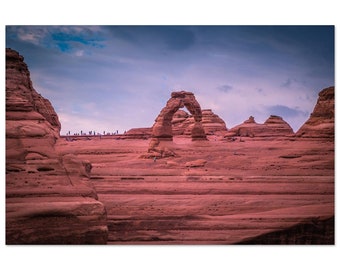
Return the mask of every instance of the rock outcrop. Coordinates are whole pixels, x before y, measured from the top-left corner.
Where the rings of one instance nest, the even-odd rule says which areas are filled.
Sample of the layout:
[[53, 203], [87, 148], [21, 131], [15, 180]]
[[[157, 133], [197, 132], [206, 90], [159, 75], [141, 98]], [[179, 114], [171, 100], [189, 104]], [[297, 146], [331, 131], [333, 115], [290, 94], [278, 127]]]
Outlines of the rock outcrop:
[[[174, 136], [179, 135], [184, 135], [191, 136], [191, 132], [192, 128], [195, 123], [194, 117], [186, 112], [182, 110], [178, 110], [174, 115], [172, 121], [172, 130]], [[213, 113], [211, 109], [202, 109], [202, 124], [204, 131], [206, 135], [212, 135], [216, 133], [226, 132], [227, 130], [225, 122], [217, 115]]]
[[239, 136], [246, 137], [273, 137], [288, 136], [292, 136], [294, 133], [290, 125], [279, 116], [272, 115], [262, 124], [256, 123], [254, 117], [250, 116], [248, 120], [245, 121], [241, 124], [234, 127], [229, 130], [226, 136], [227, 137]]
[[58, 152], [58, 140], [61, 126], [57, 115], [49, 101], [37, 93], [33, 87], [28, 69], [23, 57], [13, 50], [6, 48], [6, 244], [105, 244], [107, 239], [106, 211], [102, 203], [97, 200], [97, 195], [88, 178], [92, 167], [90, 162], [81, 160], [71, 154], [64, 155]]
[[323, 89], [319, 94], [319, 97], [313, 111], [310, 116], [308, 120], [304, 123], [298, 131], [297, 130], [296, 136], [300, 137], [319, 138], [334, 138], [334, 108], [335, 104], [334, 93], [334, 86]]
[[225, 124], [224, 120], [220, 118], [217, 114], [213, 113], [211, 109], [206, 109], [202, 110], [202, 124], [206, 134], [209, 135], [214, 134], [220, 132], [226, 132], [227, 130], [226, 124]]
[[171, 122], [172, 126], [172, 132], [174, 136], [183, 135], [191, 135], [191, 129], [188, 127], [190, 126], [191, 128], [194, 123], [194, 119], [192, 115], [191, 117], [186, 111], [182, 110], [178, 110], [173, 116], [173, 118]]
[[272, 136], [286, 136], [293, 135], [294, 133], [293, 129], [290, 126], [286, 121], [284, 121], [282, 117], [274, 115], [271, 115], [264, 123], [268, 128], [268, 133]]
[[56, 114], [49, 101], [37, 93], [33, 88], [28, 69], [21, 56], [15, 51], [8, 49], [6, 51], [6, 166], [7, 171], [26, 171], [35, 172], [43, 169], [52, 171], [57, 169], [59, 161], [54, 146], [59, 136], [60, 127], [60, 123]]

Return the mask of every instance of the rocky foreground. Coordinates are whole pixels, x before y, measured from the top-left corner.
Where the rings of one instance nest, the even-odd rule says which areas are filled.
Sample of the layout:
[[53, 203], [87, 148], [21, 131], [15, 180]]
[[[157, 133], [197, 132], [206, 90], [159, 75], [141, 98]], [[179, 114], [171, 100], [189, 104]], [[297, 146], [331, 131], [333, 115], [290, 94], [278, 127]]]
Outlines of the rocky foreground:
[[211, 140], [204, 142], [191, 142], [189, 138], [177, 138], [174, 141], [173, 151], [177, 153], [176, 157], [155, 160], [139, 158], [148, 146], [148, 140], [100, 140], [64, 142], [64, 149], [72, 149], [79, 157], [90, 160], [93, 166], [91, 180], [95, 186], [99, 200], [106, 206], [109, 232], [108, 243], [113, 244], [225, 244], [246, 243], [269, 244], [334, 244], [334, 149], [331, 142], [317, 140], [309, 141], [302, 139], [283, 139], [274, 141], [249, 138], [232, 142]]
[[[334, 244], [334, 86], [323, 90], [310, 117], [295, 135], [288, 124], [280, 116], [270, 116], [264, 124], [257, 124], [252, 116], [242, 124], [228, 130], [223, 120], [209, 110], [202, 110], [192, 93], [183, 91], [172, 93], [171, 97], [157, 118], [152, 128], [135, 129], [121, 136], [80, 136], [60, 137], [60, 123], [51, 103], [34, 90], [26, 64], [17, 52], [7, 48], [6, 53], [6, 244], [278, 244]], [[180, 110], [185, 106], [193, 115]]]

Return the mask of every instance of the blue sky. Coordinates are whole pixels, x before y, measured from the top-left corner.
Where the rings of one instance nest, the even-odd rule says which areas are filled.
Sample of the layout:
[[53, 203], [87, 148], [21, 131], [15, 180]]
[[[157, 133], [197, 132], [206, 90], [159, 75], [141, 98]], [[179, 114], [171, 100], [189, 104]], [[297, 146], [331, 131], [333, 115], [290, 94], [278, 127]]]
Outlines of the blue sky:
[[307, 120], [315, 105], [319, 91], [326, 87], [334, 85], [334, 28], [330, 26], [81, 26], [6, 26], [6, 46], [16, 50], [23, 55], [31, 73], [31, 77], [35, 90], [51, 101], [62, 123], [62, 134], [94, 130], [98, 132], [124, 131], [131, 128], [152, 126], [155, 119], [170, 97], [172, 91], [183, 90], [192, 91], [203, 109], [211, 109], [225, 121], [228, 129], [241, 123], [252, 115], [258, 123], [262, 123], [272, 114], [282, 116], [292, 127], [295, 131]]

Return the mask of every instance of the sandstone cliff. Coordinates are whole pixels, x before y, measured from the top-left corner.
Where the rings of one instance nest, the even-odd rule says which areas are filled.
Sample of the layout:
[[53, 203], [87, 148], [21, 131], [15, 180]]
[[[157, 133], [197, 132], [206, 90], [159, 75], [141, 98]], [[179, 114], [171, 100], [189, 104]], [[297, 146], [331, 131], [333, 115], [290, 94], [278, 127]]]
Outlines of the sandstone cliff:
[[319, 97], [313, 111], [308, 119], [297, 132], [296, 136], [300, 137], [323, 138], [334, 138], [334, 106], [335, 102], [334, 95], [334, 86], [323, 89], [319, 94]]
[[87, 161], [83, 161], [71, 154], [63, 154], [58, 151], [58, 143], [60, 128], [59, 119], [50, 102], [35, 91], [32, 84], [29, 71], [23, 57], [13, 50], [6, 48], [6, 244], [105, 244], [107, 239], [106, 211], [102, 203], [97, 200], [97, 195], [88, 179], [91, 168], [91, 164]]

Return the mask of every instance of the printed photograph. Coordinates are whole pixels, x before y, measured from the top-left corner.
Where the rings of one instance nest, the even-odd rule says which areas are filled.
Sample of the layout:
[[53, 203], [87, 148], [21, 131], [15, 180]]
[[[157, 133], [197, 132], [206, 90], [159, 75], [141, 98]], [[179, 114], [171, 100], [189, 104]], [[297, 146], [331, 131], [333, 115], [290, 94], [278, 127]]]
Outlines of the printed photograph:
[[6, 25], [6, 76], [5, 122], [6, 126], [6, 186], [6, 245], [335, 245], [335, 128], [335, 72], [334, 25], [270, 25], [264, 26], [228, 25]]

